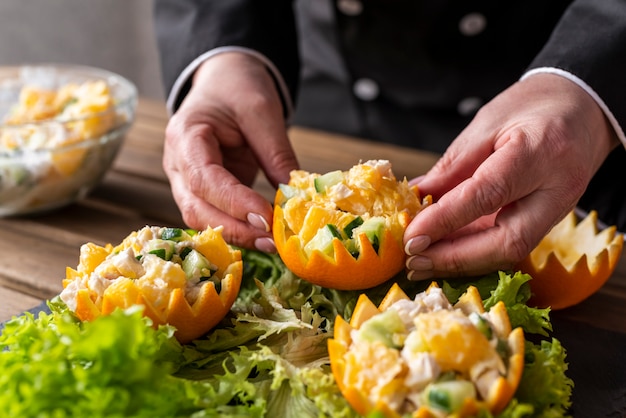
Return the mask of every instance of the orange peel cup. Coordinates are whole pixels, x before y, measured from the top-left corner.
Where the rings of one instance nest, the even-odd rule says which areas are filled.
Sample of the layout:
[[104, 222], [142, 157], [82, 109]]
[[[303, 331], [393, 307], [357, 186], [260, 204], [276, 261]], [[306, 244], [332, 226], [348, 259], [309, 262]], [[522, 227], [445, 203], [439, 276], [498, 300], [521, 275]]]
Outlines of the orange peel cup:
[[611, 226], [599, 232], [597, 213], [593, 210], [583, 219], [579, 221], [573, 210], [549, 232], [538, 245], [516, 268], [534, 277], [530, 284], [532, 296], [528, 303], [542, 308], [549, 307], [554, 310], [563, 309], [580, 303], [599, 290], [608, 280], [617, 266], [623, 249], [624, 237], [616, 231], [616, 226]]
[[[205, 334], [219, 323], [229, 311], [238, 295], [242, 277], [243, 268], [240, 251], [228, 246], [221, 234], [222, 228], [210, 228], [192, 235], [185, 235], [177, 241], [164, 240], [161, 235], [165, 228], [147, 227], [129, 234], [116, 248], [109, 244], [103, 247], [92, 243], [84, 244], [81, 248], [79, 264], [76, 269], [67, 266], [61, 298], [82, 321], [90, 321], [102, 315], [108, 315], [116, 309], [125, 309], [135, 305], [143, 305], [143, 314], [151, 319], [154, 326], [169, 324], [176, 328], [175, 337], [182, 343], [187, 343]], [[188, 253], [194, 251], [194, 264], [189, 260], [185, 263], [181, 254]], [[174, 249], [171, 255], [159, 251], [165, 249]], [[202, 265], [206, 261], [210, 262], [209, 267]]]
[[[328, 341], [331, 369], [340, 390], [352, 407], [363, 416], [376, 411], [387, 417], [440, 417], [443, 411], [431, 403], [428, 394], [438, 390], [438, 398], [450, 395], [449, 404], [456, 404], [453, 410], [446, 411], [447, 416], [468, 417], [486, 409], [496, 414], [502, 411], [512, 398], [520, 382], [524, 366], [525, 341], [522, 328], [512, 330], [506, 308], [501, 301], [486, 313], [477, 288], [470, 287], [457, 303], [443, 308], [434, 306], [424, 309], [434, 297], [445, 298], [434, 281], [429, 288], [415, 299], [417, 315], [410, 318], [416, 328], [407, 335], [402, 327], [390, 321], [380, 323], [384, 325], [377, 331], [371, 321], [391, 310], [402, 312], [403, 308], [393, 308], [397, 301], [413, 302], [397, 284], [393, 285], [377, 308], [364, 293], [360, 296], [349, 323], [340, 316], [336, 318], [333, 338]], [[489, 333], [468, 319], [472, 315], [489, 318]], [[372, 335], [372, 330], [399, 343], [395, 346], [389, 347], [367, 334]], [[507, 357], [503, 359], [494, 347], [493, 338], [497, 338], [500, 346], [506, 346]], [[447, 392], [440, 385], [451, 384], [458, 387]], [[470, 387], [469, 395], [457, 388]], [[429, 367], [415, 366], [429, 363]]]
[[299, 277], [319, 286], [342, 290], [359, 290], [373, 287], [390, 279], [404, 268], [406, 256], [403, 247], [403, 233], [412, 218], [432, 201], [430, 195], [421, 200], [417, 187], [408, 185], [407, 180], [397, 181], [391, 169], [391, 164], [385, 160], [372, 160], [354, 166], [348, 171], [336, 171], [322, 175], [299, 170], [292, 172], [289, 183], [280, 187], [277, 191], [274, 204], [273, 235], [277, 250], [286, 266]]

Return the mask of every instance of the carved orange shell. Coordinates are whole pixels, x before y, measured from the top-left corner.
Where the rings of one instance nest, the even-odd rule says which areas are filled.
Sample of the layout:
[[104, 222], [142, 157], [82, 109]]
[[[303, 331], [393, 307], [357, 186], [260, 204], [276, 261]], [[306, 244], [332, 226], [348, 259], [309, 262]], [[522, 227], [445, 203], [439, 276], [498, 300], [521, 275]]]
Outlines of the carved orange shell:
[[[339, 316], [335, 319], [334, 338], [328, 341], [329, 355], [333, 374], [342, 394], [359, 414], [366, 415], [375, 411], [381, 412], [385, 417], [404, 417], [382, 398], [373, 399], [367, 383], [368, 378], [380, 376], [365, 368], [374, 367], [384, 361], [381, 357], [355, 360], [350, 354], [355, 330], [359, 330], [366, 321], [390, 308], [395, 302], [410, 299], [398, 285], [394, 284], [377, 308], [365, 294], [360, 296], [349, 323]], [[481, 409], [487, 409], [496, 414], [504, 409], [513, 396], [520, 382], [524, 366], [524, 336], [521, 327], [512, 331], [505, 305], [501, 302], [491, 308], [489, 315], [493, 326], [497, 333], [504, 336], [510, 354], [506, 362], [506, 373], [490, 380], [486, 399], [466, 398], [461, 407], [453, 416], [464, 417], [474, 416]], [[426, 344], [444, 370], [452, 364], [458, 369], [473, 367], [473, 359], [483, 359], [483, 353], [475, 351], [481, 346], [477, 332], [456, 327], [451, 322], [438, 323], [432, 335], [425, 334]], [[479, 292], [471, 286], [453, 307], [468, 315], [473, 312], [481, 314], [485, 312]], [[405, 390], [404, 373], [398, 373], [398, 377], [392, 380], [381, 393], [396, 394]], [[442, 415], [422, 404], [417, 410], [411, 412], [412, 417], [437, 417]], [[438, 287], [434, 281], [426, 293]], [[466, 374], [469, 370], [455, 370]]]
[[212, 280], [200, 283], [191, 303], [185, 291], [186, 277], [180, 265], [154, 257], [152, 266], [143, 277], [127, 277], [120, 275], [112, 280], [106, 289], [92, 288], [89, 284], [89, 277], [109, 256], [130, 248], [139, 252], [137, 241], [132, 239], [137, 235], [137, 231], [132, 232], [120, 245], [113, 247], [110, 243], [103, 247], [90, 243], [83, 245], [81, 249], [80, 263], [76, 269], [66, 267], [66, 278], [63, 283], [65, 290], [73, 286], [75, 301], [75, 313], [81, 320], [88, 321], [110, 313], [118, 308], [124, 309], [136, 305], [143, 305], [144, 315], [150, 318], [155, 326], [166, 324], [176, 327], [175, 337], [182, 343], [186, 343], [203, 335], [219, 323], [227, 314], [238, 295], [240, 287], [243, 269], [240, 251], [232, 248], [223, 240], [220, 228], [214, 229], [208, 228], [192, 237], [194, 248], [214, 263], [218, 268], [215, 274], [220, 280], [221, 287], [219, 294]]
[[597, 214], [594, 210], [579, 222], [573, 210], [550, 231], [528, 257], [518, 264], [517, 269], [532, 276], [530, 285], [533, 296], [528, 303], [540, 307], [550, 307], [555, 310], [569, 307], [581, 302], [599, 290], [610, 277], [617, 265], [623, 249], [624, 237], [616, 231], [614, 225], [599, 232]]

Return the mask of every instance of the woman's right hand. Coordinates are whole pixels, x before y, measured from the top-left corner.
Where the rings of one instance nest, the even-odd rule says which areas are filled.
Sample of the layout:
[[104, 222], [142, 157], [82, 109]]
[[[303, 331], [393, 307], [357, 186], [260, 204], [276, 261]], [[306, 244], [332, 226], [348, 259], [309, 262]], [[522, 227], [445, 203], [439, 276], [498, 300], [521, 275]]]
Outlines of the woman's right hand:
[[233, 245], [274, 253], [275, 249], [270, 230], [273, 213], [271, 204], [262, 196], [250, 188], [260, 168], [273, 186], [288, 182], [290, 171], [299, 167], [287, 135], [281, 102], [273, 79], [264, 64], [254, 57], [238, 52], [228, 52], [214, 56], [203, 63], [195, 73], [191, 89], [179, 108], [169, 121], [166, 131], [163, 166], [170, 181], [173, 194], [186, 224], [191, 228], [204, 229], [208, 225], [214, 228], [222, 224], [224, 238]]

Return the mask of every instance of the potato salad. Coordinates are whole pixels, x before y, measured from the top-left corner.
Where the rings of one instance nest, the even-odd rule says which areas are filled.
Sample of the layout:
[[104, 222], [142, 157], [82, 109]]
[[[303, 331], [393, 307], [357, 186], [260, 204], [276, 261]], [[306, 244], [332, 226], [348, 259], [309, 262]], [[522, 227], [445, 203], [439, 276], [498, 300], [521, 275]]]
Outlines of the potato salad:
[[0, 215], [23, 211], [40, 206], [45, 206], [47, 202], [56, 202], [73, 199], [85, 183], [93, 183], [109, 165], [115, 151], [113, 146], [93, 141], [110, 131], [122, 122], [116, 113], [113, 93], [103, 79], [78, 83], [70, 83], [53, 90], [25, 84], [19, 91], [19, 97], [1, 117], [0, 135]]

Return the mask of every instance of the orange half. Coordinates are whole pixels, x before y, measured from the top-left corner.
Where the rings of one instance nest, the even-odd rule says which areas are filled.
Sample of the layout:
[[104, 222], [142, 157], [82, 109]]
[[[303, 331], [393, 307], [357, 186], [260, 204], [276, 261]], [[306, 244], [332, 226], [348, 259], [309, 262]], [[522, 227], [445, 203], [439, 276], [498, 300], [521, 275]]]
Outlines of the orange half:
[[[433, 308], [432, 312], [421, 312], [413, 318], [419, 338], [418, 347], [436, 361], [441, 373], [454, 373], [462, 379], [471, 379], [476, 387], [477, 396], [460, 398], [458, 407], [450, 416], [465, 417], [474, 416], [482, 409], [487, 409], [495, 414], [501, 412], [512, 398], [520, 382], [524, 365], [524, 335], [521, 327], [512, 330], [506, 309], [501, 301], [486, 313], [477, 290], [471, 286], [457, 303], [446, 308]], [[349, 323], [340, 316], [336, 318], [333, 338], [328, 341], [331, 369], [340, 390], [348, 402], [359, 414], [364, 415], [377, 411], [386, 417], [433, 417], [442, 416], [440, 411], [426, 403], [412, 410], [406, 410], [408, 399], [423, 394], [411, 392], [409, 372], [410, 364], [404, 357], [404, 348], [382, 348], [379, 342], [365, 340], [358, 332], [371, 319], [392, 308], [396, 302], [410, 299], [395, 283], [377, 308], [364, 293], [360, 296]], [[495, 342], [485, 336], [485, 332], [462, 321], [457, 323], [448, 319], [469, 316], [473, 313], [489, 319], [490, 327], [502, 345], [506, 346], [507, 357], [503, 360], [491, 345]], [[440, 291], [434, 281], [424, 295], [431, 297], [430, 293]], [[410, 335], [398, 340], [408, 344]], [[398, 370], [391, 379], [388, 370]], [[495, 364], [497, 368], [487, 372]], [[440, 381], [433, 377], [434, 384]], [[398, 410], [400, 404], [405, 410]]]
[[570, 307], [583, 301], [600, 289], [610, 277], [615, 269], [622, 253], [624, 240], [623, 235], [616, 232], [616, 226], [611, 226], [599, 232], [597, 214], [594, 210], [579, 222], [573, 210], [547, 234], [538, 245], [516, 268], [532, 276], [534, 280], [530, 282], [532, 297], [529, 303], [539, 307], [550, 307], [555, 310]]
[[[145, 316], [149, 317], [155, 326], [169, 324], [176, 328], [175, 337], [184, 344], [202, 336], [219, 323], [228, 313], [238, 295], [242, 278], [243, 268], [240, 251], [229, 246], [223, 239], [220, 228], [213, 229], [209, 228], [192, 236], [178, 244], [180, 248], [192, 248], [202, 254], [211, 264], [215, 270], [211, 280], [188, 283], [191, 279], [175, 257], [168, 261], [147, 252], [146, 248], [152, 240], [159, 239], [158, 232], [164, 229], [156, 227], [146, 227], [139, 231], [133, 231], [118, 247], [107, 244], [104, 248], [90, 242], [81, 247], [80, 263], [76, 269], [68, 267], [61, 297], [82, 321], [90, 321], [102, 315], [107, 315], [117, 309], [125, 309], [135, 305], [141, 305]], [[127, 253], [129, 257], [111, 261], [116, 257]]]
[[[322, 189], [316, 182], [322, 175], [299, 170], [291, 173], [290, 181], [286, 186], [290, 192], [290, 197], [279, 187], [274, 201], [273, 235], [277, 250], [286, 266], [298, 276], [314, 284], [329, 288], [344, 290], [353, 290], [371, 288], [386, 281], [401, 271], [406, 263], [403, 242], [404, 230], [415, 215], [431, 202], [430, 195], [420, 201], [418, 188], [409, 186], [407, 180], [397, 181], [391, 170], [391, 164], [385, 160], [375, 160], [356, 165], [338, 175], [341, 179]], [[319, 230], [330, 224], [341, 230], [357, 217], [366, 220], [375, 217], [384, 220], [384, 229], [376, 238], [378, 242], [374, 244], [365, 233], [333, 238], [327, 252], [316, 249], [306, 249]], [[349, 249], [345, 241], [350, 241], [358, 250], [358, 255]]]

